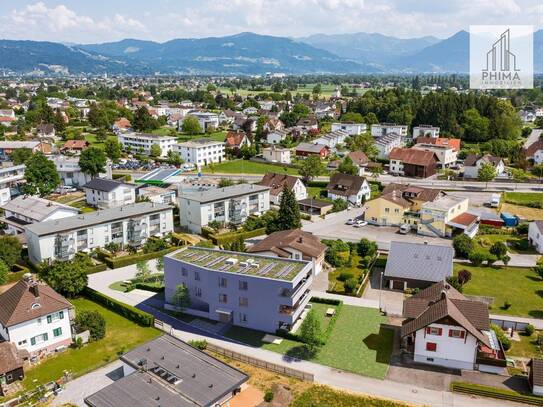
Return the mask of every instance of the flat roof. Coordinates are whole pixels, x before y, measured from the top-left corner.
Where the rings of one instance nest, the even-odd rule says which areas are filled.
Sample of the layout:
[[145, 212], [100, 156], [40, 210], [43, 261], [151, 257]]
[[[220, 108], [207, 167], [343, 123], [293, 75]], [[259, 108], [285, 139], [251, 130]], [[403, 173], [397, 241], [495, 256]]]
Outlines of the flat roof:
[[60, 219], [37, 223], [32, 224], [25, 227], [26, 230], [39, 236], [43, 236], [63, 232], [79, 229], [96, 225], [118, 221], [128, 218], [142, 216], [148, 214], [172, 209], [171, 205], [147, 202], [142, 202], [120, 207], [105, 209]]
[[154, 170], [145, 174], [141, 177], [135, 180], [136, 183], [153, 183], [157, 184], [158, 183], [163, 184], [161, 183], [166, 183], [168, 179], [181, 173], [182, 171], [176, 168], [172, 169], [158, 168]]
[[255, 184], [239, 184], [227, 187], [211, 189], [206, 191], [190, 192], [186, 192], [180, 191], [180, 198], [182, 198], [203, 203], [218, 201], [265, 191], [271, 188]]
[[199, 138], [201, 139], [196, 139], [180, 143], [178, 143], [178, 147], [179, 146], [190, 148], [198, 148], [206, 146], [215, 145], [224, 145], [227, 143], [207, 138]]
[[439, 198], [434, 201], [425, 202], [422, 207], [424, 209], [439, 210], [448, 210], [452, 207], [468, 199], [469, 198], [460, 197], [452, 195], [446, 195]]
[[103, 407], [192, 406], [213, 406], [248, 380], [248, 376], [242, 372], [194, 348], [186, 343], [167, 335], [163, 335], [121, 356], [122, 360], [137, 370], [90, 396], [84, 401], [91, 406]]
[[305, 261], [282, 258], [263, 255], [244, 253], [205, 248], [192, 246], [173, 253], [167, 256], [179, 261], [194, 265], [211, 270], [216, 271], [274, 279], [286, 281], [292, 281], [309, 263]]

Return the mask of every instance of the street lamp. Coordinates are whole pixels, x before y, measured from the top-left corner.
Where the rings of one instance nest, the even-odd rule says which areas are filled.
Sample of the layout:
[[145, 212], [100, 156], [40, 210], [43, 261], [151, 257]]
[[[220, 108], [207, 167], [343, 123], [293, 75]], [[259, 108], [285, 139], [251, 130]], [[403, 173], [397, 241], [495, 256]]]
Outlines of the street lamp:
[[379, 310], [382, 311], [381, 300], [382, 294], [383, 276], [384, 272], [382, 270], [380, 273], [380, 281], [379, 298]]

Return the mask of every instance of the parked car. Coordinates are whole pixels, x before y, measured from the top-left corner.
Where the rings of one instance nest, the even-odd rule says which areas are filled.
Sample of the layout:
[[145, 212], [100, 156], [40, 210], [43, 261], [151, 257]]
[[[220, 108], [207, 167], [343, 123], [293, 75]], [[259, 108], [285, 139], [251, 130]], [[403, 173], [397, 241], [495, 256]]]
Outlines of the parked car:
[[58, 194], [64, 194], [68, 193], [77, 192], [77, 188], [70, 186], [60, 186], [54, 191]]
[[402, 224], [401, 226], [400, 224], [399, 233], [402, 234], [407, 234], [409, 233], [411, 229], [410, 225], [406, 224]]
[[356, 221], [355, 219], [351, 218], [349, 218], [346, 223], [348, 225], [354, 225]]
[[357, 220], [354, 224], [353, 226], [357, 228], [363, 227], [367, 225], [368, 223], [367, 221], [359, 220]]

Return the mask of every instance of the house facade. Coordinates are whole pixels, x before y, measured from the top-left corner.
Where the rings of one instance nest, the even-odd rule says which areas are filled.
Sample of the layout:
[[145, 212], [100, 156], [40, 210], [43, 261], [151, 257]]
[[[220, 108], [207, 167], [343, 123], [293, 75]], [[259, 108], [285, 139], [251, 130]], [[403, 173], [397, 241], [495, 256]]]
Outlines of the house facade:
[[375, 124], [371, 125], [371, 133], [373, 137], [381, 137], [386, 135], [390, 133], [394, 133], [398, 134], [402, 137], [407, 137], [408, 133], [408, 125], [400, 125], [392, 123], [381, 123], [379, 124]]
[[119, 134], [119, 140], [124, 149], [129, 149], [134, 153], [141, 151], [147, 155], [151, 155], [151, 147], [154, 145], [160, 146], [161, 151], [160, 157], [167, 157], [168, 152], [172, 151], [173, 147], [177, 143], [177, 138], [172, 136], [166, 136], [162, 135], [127, 132]]
[[0, 206], [5, 204], [15, 196], [20, 193], [19, 186], [24, 180], [25, 165], [23, 164], [9, 167], [8, 166], [0, 168]]
[[307, 198], [307, 190], [300, 178], [284, 174], [272, 173], [267, 173], [258, 184], [270, 188], [270, 202], [275, 205], [279, 205], [283, 194], [283, 189], [285, 186], [294, 193], [297, 201]]
[[179, 126], [179, 130], [183, 129], [182, 128], [182, 124], [185, 119], [190, 116], [194, 117], [198, 120], [200, 127], [202, 133], [215, 130], [219, 127], [220, 123], [219, 115], [217, 113], [209, 112], [194, 111], [190, 111], [188, 115], [180, 122]]
[[393, 149], [400, 147], [404, 145], [402, 138], [398, 133], [388, 133], [388, 134], [375, 138], [375, 146], [378, 152], [377, 158], [382, 159], [388, 159], [390, 154]]
[[479, 171], [484, 164], [489, 164], [493, 166], [497, 177], [505, 172], [505, 165], [504, 161], [500, 157], [496, 157], [489, 155], [484, 155], [480, 156], [473, 154], [469, 154], [466, 158], [464, 162], [464, 166], [463, 177], [468, 178], [474, 179], [478, 178]]
[[278, 144], [285, 140], [289, 134], [285, 131], [280, 129], [277, 129], [270, 132], [266, 135], [266, 140], [268, 144]]
[[332, 123], [331, 128], [332, 132], [340, 130], [346, 132], [349, 136], [359, 135], [367, 131], [367, 126], [365, 123], [343, 122]]
[[417, 144], [411, 148], [424, 151], [430, 151], [434, 153], [438, 161], [438, 165], [442, 168], [447, 168], [457, 163], [457, 151], [450, 147], [441, 145], [431, 144]]
[[175, 289], [180, 285], [187, 287], [190, 294], [190, 306], [184, 308], [184, 312], [217, 321], [267, 332], [274, 333], [279, 329], [290, 331], [300, 317], [311, 297], [310, 290], [313, 279], [312, 263], [301, 260], [295, 260], [278, 257], [194, 247], [189, 247], [164, 257], [165, 306], [177, 310], [174, 299]]
[[282, 148], [274, 146], [269, 146], [271, 147], [266, 147], [262, 149], [262, 153], [263, 157], [266, 161], [272, 162], [276, 162], [286, 164], [291, 164], [291, 149], [286, 148]]
[[420, 178], [426, 178], [436, 174], [438, 159], [432, 151], [426, 151], [414, 149], [400, 148], [394, 148], [389, 155], [389, 165], [390, 173], [397, 175]]
[[[91, 181], [92, 177], [82, 171], [79, 165], [79, 158], [75, 157], [70, 157], [59, 155], [50, 158], [54, 163], [61, 180], [61, 184], [67, 186], [77, 187], [79, 188]], [[99, 174], [100, 178], [112, 179], [112, 164], [109, 160], [106, 164], [104, 173]]]
[[318, 156], [321, 158], [326, 158], [329, 154], [329, 149], [326, 145], [307, 143], [299, 143], [295, 150], [296, 156], [303, 157], [314, 156]]
[[421, 125], [415, 126], [413, 128], [412, 136], [414, 140], [415, 139], [422, 137], [438, 138], [440, 134], [440, 128], [435, 126], [429, 125]]
[[[524, 148], [523, 152], [526, 159], [530, 159], [534, 161], [534, 164], [539, 164], [543, 163], [543, 139], [542, 137], [543, 131], [541, 131], [536, 141], [530, 144]], [[535, 131], [537, 130], [532, 130]]]
[[205, 166], [211, 163], [219, 163], [225, 160], [225, 142], [216, 141], [209, 139], [197, 139], [177, 144], [174, 147], [174, 151], [178, 153], [185, 162], [193, 164], [200, 167]]
[[330, 177], [330, 181], [327, 188], [328, 197], [333, 200], [337, 199], [341, 199], [353, 205], [359, 206], [364, 202], [370, 199], [371, 195], [371, 189], [366, 179], [362, 177], [339, 173], [335, 173]]
[[95, 178], [83, 186], [86, 196], [86, 201], [88, 205], [103, 209], [123, 206], [133, 204], [136, 202], [136, 185], [124, 183], [119, 181], [100, 178]]
[[543, 220], [538, 220], [530, 223], [528, 233], [528, 239], [531, 246], [539, 253], [543, 254]]

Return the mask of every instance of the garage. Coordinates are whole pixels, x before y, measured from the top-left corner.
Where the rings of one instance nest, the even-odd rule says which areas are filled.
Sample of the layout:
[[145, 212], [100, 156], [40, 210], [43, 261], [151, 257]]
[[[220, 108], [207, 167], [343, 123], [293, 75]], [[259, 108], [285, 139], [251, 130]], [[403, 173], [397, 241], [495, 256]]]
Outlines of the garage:
[[404, 289], [404, 281], [398, 280], [391, 280], [391, 289], [395, 290], [399, 290], [403, 291]]

